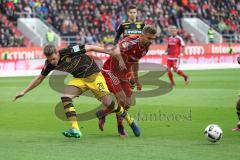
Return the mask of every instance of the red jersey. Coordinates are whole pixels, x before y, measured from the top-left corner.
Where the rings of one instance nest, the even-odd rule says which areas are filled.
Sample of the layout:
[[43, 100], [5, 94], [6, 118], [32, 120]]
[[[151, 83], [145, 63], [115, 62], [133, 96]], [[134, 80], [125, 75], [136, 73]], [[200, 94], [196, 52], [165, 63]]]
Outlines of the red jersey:
[[122, 57], [126, 65], [127, 69], [127, 70], [120, 71], [119, 67], [118, 66], [118, 60], [112, 57], [109, 57], [103, 66], [103, 70], [108, 71], [110, 71], [117, 76], [123, 78], [128, 78], [126, 77], [130, 70], [132, 65], [135, 63], [137, 63], [142, 57], [146, 55], [148, 51], [148, 47], [147, 47], [143, 49], [140, 48], [140, 37], [138, 36], [128, 36], [123, 39], [118, 43]]
[[179, 56], [181, 52], [181, 48], [184, 47], [185, 44], [184, 43], [183, 39], [181, 37], [177, 35], [177, 36], [174, 37], [172, 36], [167, 39], [168, 47], [168, 59], [172, 60], [176, 60]]

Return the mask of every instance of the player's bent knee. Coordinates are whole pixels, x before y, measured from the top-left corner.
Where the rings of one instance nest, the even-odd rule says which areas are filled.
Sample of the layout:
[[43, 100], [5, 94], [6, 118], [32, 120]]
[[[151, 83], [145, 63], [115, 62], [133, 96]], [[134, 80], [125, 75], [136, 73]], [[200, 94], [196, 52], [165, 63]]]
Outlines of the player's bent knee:
[[109, 109], [114, 110], [115, 106], [115, 102], [113, 100], [110, 105], [107, 106]]
[[127, 101], [125, 96], [121, 96], [120, 99], [119, 99], [121, 104], [125, 104], [126, 106], [127, 102]]
[[101, 100], [103, 105], [107, 107], [111, 105], [112, 101], [112, 98], [111, 100], [110, 96], [107, 95], [107, 96], [102, 97]]
[[131, 99], [127, 98], [126, 102], [126, 106], [129, 106], [130, 107], [132, 102]]

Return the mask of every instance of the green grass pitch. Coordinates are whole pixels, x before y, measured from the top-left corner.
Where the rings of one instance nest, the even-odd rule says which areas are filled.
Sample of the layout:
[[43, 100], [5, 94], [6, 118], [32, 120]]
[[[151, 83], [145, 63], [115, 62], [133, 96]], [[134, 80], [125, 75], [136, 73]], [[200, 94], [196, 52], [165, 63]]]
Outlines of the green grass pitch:
[[[117, 136], [114, 116], [108, 117], [104, 132], [99, 132], [96, 119], [79, 123], [84, 137], [80, 140], [64, 138], [60, 132], [70, 127], [69, 122], [61, 121], [55, 116], [54, 109], [55, 104], [59, 101], [59, 94], [50, 88], [47, 79], [43, 82], [43, 84], [25, 96], [14, 103], [11, 100], [15, 93], [21, 90], [30, 82], [33, 77], [9, 78], [0, 78], [0, 159], [19, 160], [66, 160], [70, 159], [75, 160], [107, 160], [111, 159], [126, 160], [156, 159], [171, 160], [209, 160], [216, 159], [220, 160], [231, 159], [239, 159], [240, 151], [240, 133], [231, 131], [237, 121], [235, 110], [236, 99], [240, 89], [240, 69], [225, 70], [189, 71], [185, 72], [190, 76], [191, 83], [185, 87], [181, 77], [175, 75], [177, 87], [173, 89], [170, 93], [157, 97], [142, 99], [137, 99], [137, 105], [129, 112], [137, 118], [143, 134], [138, 138], [134, 137], [128, 126], [126, 126], [129, 136], [123, 139]], [[215, 123], [220, 125], [224, 132], [223, 139], [218, 144], [212, 144], [205, 139], [203, 135], [203, 131], [206, 126], [211, 123]], [[78, 112], [83, 112], [93, 108], [100, 103], [93, 98], [81, 97], [74, 101]], [[155, 113], [171, 117], [167, 118], [163, 116], [155, 120], [149, 118], [151, 114], [157, 114]], [[178, 119], [173, 119], [170, 115], [178, 115]], [[149, 89], [150, 86], [143, 86], [143, 89]], [[166, 74], [163, 79], [167, 80]]]

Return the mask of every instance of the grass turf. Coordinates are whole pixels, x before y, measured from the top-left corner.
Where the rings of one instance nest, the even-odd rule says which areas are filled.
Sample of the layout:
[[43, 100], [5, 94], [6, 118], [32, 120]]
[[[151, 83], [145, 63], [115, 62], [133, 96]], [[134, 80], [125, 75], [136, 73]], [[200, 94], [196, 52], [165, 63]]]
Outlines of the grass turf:
[[[97, 121], [96, 119], [84, 122], [80, 122], [81, 130], [84, 136], [79, 140], [66, 138], [61, 135], [61, 131], [69, 128], [69, 123], [60, 120], [55, 116], [54, 107], [59, 100], [59, 93], [50, 89], [47, 80], [40, 86], [14, 103], [11, 100], [15, 93], [21, 90], [31, 81], [32, 77], [10, 78], [0, 78], [0, 155], [1, 159], [20, 160], [33, 159], [44, 160], [82, 159], [86, 160], [93, 159], [104, 160], [108, 159], [129, 160], [151, 159], [178, 160], [185, 160], [192, 159], [196, 160], [229, 159], [239, 159], [239, 145], [240, 133], [230, 131], [235, 125], [237, 121], [235, 110], [235, 106], [237, 95], [240, 89], [239, 80], [240, 70], [234, 69], [230, 70], [190, 71], [185, 72], [190, 76], [191, 83], [187, 86], [184, 86], [182, 78], [175, 75], [177, 87], [173, 89], [170, 93], [158, 97], [137, 99], [137, 105], [132, 108], [130, 112], [138, 121], [142, 131], [142, 135], [138, 138], [134, 137], [129, 127], [126, 127], [130, 136], [124, 139], [117, 137], [114, 116], [109, 116], [103, 133], [98, 130]], [[205, 140], [203, 133], [204, 128], [211, 123], [219, 124], [222, 128], [224, 133], [223, 138], [220, 143], [213, 144]], [[94, 98], [80, 97], [73, 102], [80, 113], [91, 109], [99, 104]], [[144, 89], [151, 89], [150, 86], [143, 86]], [[155, 115], [156, 120], [150, 116]], [[162, 78], [167, 80], [166, 75]]]

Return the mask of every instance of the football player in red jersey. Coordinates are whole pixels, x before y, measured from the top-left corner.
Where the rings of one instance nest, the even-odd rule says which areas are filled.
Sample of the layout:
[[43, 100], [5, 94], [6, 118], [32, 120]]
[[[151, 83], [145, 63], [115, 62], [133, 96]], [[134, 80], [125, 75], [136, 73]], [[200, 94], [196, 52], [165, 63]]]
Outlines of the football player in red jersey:
[[175, 81], [174, 83], [173, 75], [171, 70], [173, 67], [173, 71], [184, 78], [185, 82], [185, 84], [187, 84], [189, 83], [189, 79], [187, 75], [182, 71], [178, 69], [179, 61], [180, 61], [180, 57], [183, 53], [184, 47], [185, 45], [183, 39], [178, 35], [177, 34], [177, 29], [175, 26], [171, 26], [170, 25], [169, 30], [171, 34], [171, 35], [167, 40], [167, 45], [168, 43], [167, 50], [168, 58], [167, 62], [168, 72], [168, 76], [173, 87], [174, 85], [175, 87]]
[[[119, 57], [109, 57], [103, 66], [102, 73], [104, 76], [108, 87], [110, 91], [114, 94], [120, 105], [126, 109], [130, 108], [132, 91], [131, 86], [129, 79], [130, 72], [132, 72], [132, 68], [136, 68], [138, 67], [133, 67], [141, 58], [147, 54], [149, 47], [155, 39], [157, 31], [154, 26], [146, 25], [143, 29], [141, 36], [130, 36], [126, 37], [119, 42], [115, 51], [119, 53]], [[123, 119], [121, 116], [117, 116], [118, 128], [118, 132], [120, 136], [127, 136], [126, 132], [123, 125]], [[99, 127], [102, 131], [104, 126], [105, 120], [105, 116], [99, 122]], [[136, 84], [140, 85], [138, 78], [138, 76], [135, 76], [134, 80]], [[133, 72], [137, 73], [139, 70], [134, 70]], [[106, 111], [107, 113], [107, 108]]]
[[[118, 27], [116, 31], [115, 40], [114, 39], [114, 44], [117, 44], [122, 34], [123, 39], [124, 38], [128, 36], [139, 36], [142, 34], [142, 30], [144, 26], [145, 26], [144, 21], [141, 21], [137, 20], [138, 10], [137, 11], [137, 6], [133, 5], [129, 5], [127, 9], [127, 15], [128, 19], [124, 22], [121, 23]], [[141, 89], [141, 85], [135, 83], [134, 78], [138, 75], [134, 75], [138, 73], [131, 72], [129, 76], [130, 78], [131, 87], [133, 90], [136, 86], [137, 88], [137, 90], [140, 91]], [[138, 70], [138, 64], [135, 64], [132, 69], [134, 70]]]

